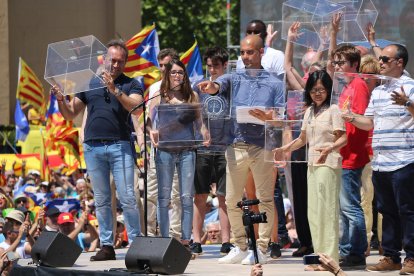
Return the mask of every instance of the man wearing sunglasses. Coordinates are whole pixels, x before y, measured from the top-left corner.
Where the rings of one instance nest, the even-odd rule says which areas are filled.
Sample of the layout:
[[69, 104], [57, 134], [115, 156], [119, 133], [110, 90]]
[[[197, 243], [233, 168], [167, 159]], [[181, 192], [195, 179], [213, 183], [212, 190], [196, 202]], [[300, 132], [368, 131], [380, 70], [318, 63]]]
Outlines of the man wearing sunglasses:
[[[383, 231], [382, 246], [384, 250], [384, 256], [377, 265], [368, 266], [366, 270], [378, 272], [400, 270], [400, 275], [406, 275], [414, 273], [414, 202], [412, 198], [414, 191], [413, 179], [414, 175], [414, 80], [402, 74], [408, 62], [408, 52], [404, 46], [397, 44], [391, 44], [383, 49], [379, 58], [380, 62], [380, 71], [382, 75], [395, 78], [396, 82], [389, 85], [382, 85], [374, 89], [367, 109], [364, 116], [353, 116], [344, 118], [357, 127], [366, 130], [374, 129], [373, 136], [373, 142], [374, 158], [372, 162], [373, 172], [373, 180], [378, 210], [383, 216]], [[406, 252], [406, 257], [402, 266], [401, 264], [401, 248]]]
[[[278, 75], [284, 75], [284, 54], [283, 52], [270, 47], [264, 45], [266, 40], [267, 34], [266, 26], [264, 22], [256, 19], [249, 22], [246, 28], [246, 35], [258, 35], [262, 39], [264, 47], [264, 52], [261, 60], [261, 64], [263, 68], [269, 71], [273, 72], [277, 72]], [[241, 55], [237, 62], [237, 69], [245, 68], [245, 65], [242, 60]]]
[[[340, 214], [343, 232], [340, 241], [340, 266], [344, 269], [357, 269], [364, 268], [366, 264], [365, 257], [365, 251], [367, 247], [366, 230], [364, 214], [361, 204], [360, 190], [362, 185], [361, 178], [363, 168], [370, 161], [368, 152], [366, 148], [368, 141], [369, 132], [357, 128], [349, 122], [345, 124], [348, 143], [340, 150], [342, 158], [342, 183], [340, 191]], [[344, 77], [345, 83], [340, 93], [339, 105], [343, 112], [351, 111], [355, 114], [364, 114], [369, 102], [370, 95], [367, 85], [361, 78], [355, 77]], [[350, 73], [358, 73], [361, 56], [360, 51], [353, 46], [346, 45], [338, 48], [334, 51], [332, 64], [334, 67], [335, 72]]]

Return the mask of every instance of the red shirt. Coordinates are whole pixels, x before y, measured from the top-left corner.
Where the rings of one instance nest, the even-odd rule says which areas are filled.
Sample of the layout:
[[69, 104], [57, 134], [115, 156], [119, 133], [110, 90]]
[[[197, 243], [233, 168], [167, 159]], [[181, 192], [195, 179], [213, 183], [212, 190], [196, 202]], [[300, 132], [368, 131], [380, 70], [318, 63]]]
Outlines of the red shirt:
[[[340, 151], [343, 158], [342, 163], [342, 167], [345, 169], [356, 169], [364, 167], [368, 163], [370, 162], [369, 155], [369, 151], [367, 148], [369, 135], [369, 131], [362, 130], [347, 122], [346, 125], [347, 143]], [[369, 103], [370, 95], [367, 85], [361, 78], [355, 78], [346, 86], [341, 94], [339, 101], [340, 105], [346, 107], [346, 103], [347, 101], [351, 102], [351, 109], [354, 113], [363, 115]]]

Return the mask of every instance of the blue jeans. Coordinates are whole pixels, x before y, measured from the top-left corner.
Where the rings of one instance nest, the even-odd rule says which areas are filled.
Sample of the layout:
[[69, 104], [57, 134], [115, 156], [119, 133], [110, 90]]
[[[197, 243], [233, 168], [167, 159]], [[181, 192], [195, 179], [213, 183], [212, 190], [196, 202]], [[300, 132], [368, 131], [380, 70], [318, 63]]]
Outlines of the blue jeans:
[[158, 218], [162, 237], [169, 237], [169, 207], [170, 203], [173, 177], [176, 166], [177, 170], [179, 182], [180, 196], [182, 209], [181, 216], [181, 224], [182, 240], [190, 240], [192, 231], [193, 208], [194, 186], [195, 164], [196, 156], [194, 151], [169, 152], [161, 150], [157, 150], [155, 161], [156, 163], [157, 178], [158, 182], [158, 210], [157, 214]]
[[394, 171], [386, 172], [373, 171], [373, 180], [375, 196], [377, 200], [377, 204], [378, 212], [383, 215], [383, 225], [382, 246], [384, 250], [384, 256], [391, 257], [395, 263], [401, 262], [401, 249], [403, 248], [406, 253], [406, 258], [414, 258], [414, 199], [413, 201], [414, 189], [413, 181], [414, 177], [414, 162], [404, 167]]
[[360, 194], [361, 182], [361, 176], [363, 168], [358, 169], [343, 169], [342, 174], [342, 183], [340, 191], [340, 216], [342, 223], [343, 232], [340, 241], [340, 255], [343, 256], [353, 255], [354, 256], [365, 257], [364, 253], [367, 248], [366, 228], [365, 223], [364, 214], [361, 205], [361, 198]]
[[113, 235], [113, 220], [111, 204], [110, 173], [111, 171], [114, 178], [119, 200], [122, 208], [129, 241], [131, 243], [135, 237], [141, 235], [140, 222], [140, 215], [137, 206], [134, 191], [134, 161], [131, 147], [129, 141], [116, 141], [112, 142], [87, 142], [83, 144], [85, 161], [87, 166], [87, 171], [90, 176], [93, 187], [96, 210], [96, 214], [99, 226], [99, 236], [101, 245], [113, 245], [114, 238]]

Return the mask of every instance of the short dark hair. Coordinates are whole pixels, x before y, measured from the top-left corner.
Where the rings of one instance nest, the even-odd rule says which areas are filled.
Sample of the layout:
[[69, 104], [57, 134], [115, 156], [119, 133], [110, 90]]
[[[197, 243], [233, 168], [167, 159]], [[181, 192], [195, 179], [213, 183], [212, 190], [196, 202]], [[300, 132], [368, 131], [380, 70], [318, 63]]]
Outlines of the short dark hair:
[[179, 56], [176, 50], [172, 48], [167, 48], [160, 50], [160, 51], [157, 56], [157, 60], [161, 60], [170, 55], [171, 59], [175, 59], [179, 60]]
[[12, 231], [14, 230], [14, 226], [15, 224], [11, 221], [7, 220], [4, 225], [3, 228], [3, 234], [6, 239], [8, 235], [7, 232]]
[[207, 63], [207, 59], [209, 59], [209, 58], [214, 62], [219, 62], [222, 64], [228, 62], [229, 56], [227, 50], [221, 47], [216, 46], [207, 49], [203, 56], [204, 63]]
[[395, 46], [397, 49], [396, 54], [396, 58], [400, 58], [403, 59], [403, 68], [405, 68], [408, 62], [409, 56], [408, 52], [405, 46], [404, 46], [400, 44], [390, 44], [390, 46]]
[[109, 41], [107, 45], [107, 48], [113, 47], [117, 48], [121, 48], [124, 51], [125, 55], [125, 62], [127, 61], [128, 57], [128, 50], [125, 44], [122, 40], [114, 39], [110, 41]]
[[260, 36], [262, 39], [264, 44], [267, 34], [266, 24], [261, 20], [257, 19], [253, 19], [255, 20], [251, 20], [247, 25], [246, 28], [247, 30], [247, 26], [251, 24], [255, 24], [260, 26]]
[[333, 86], [333, 82], [329, 74], [324, 70], [319, 70], [310, 74], [305, 86], [305, 105], [307, 106], [311, 106], [313, 102], [310, 93], [313, 88], [316, 84], [318, 80], [321, 80], [322, 84], [326, 90], [327, 94], [327, 98], [323, 104], [325, 104], [330, 105], [332, 86]]
[[332, 55], [332, 59], [335, 57], [341, 58], [342, 55], [346, 60], [350, 62], [351, 65], [355, 63], [357, 63], [357, 65], [356, 70], [359, 71], [360, 62], [361, 58], [361, 53], [355, 46], [351, 45], [343, 45], [338, 48], [334, 51]]

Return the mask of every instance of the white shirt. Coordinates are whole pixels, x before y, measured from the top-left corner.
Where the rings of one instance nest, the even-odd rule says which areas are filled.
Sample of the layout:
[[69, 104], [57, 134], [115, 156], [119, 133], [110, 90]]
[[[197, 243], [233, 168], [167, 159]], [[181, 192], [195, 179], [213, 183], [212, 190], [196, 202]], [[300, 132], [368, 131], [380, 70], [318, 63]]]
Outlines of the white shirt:
[[[22, 258], [26, 259], [31, 257], [31, 256], [25, 253], [25, 249], [24, 248], [27, 242], [20, 242], [20, 243], [16, 249], [16, 251], [14, 252], [18, 253], [19, 257]], [[11, 246], [5, 241], [1, 243], [0, 242], [0, 247], [6, 250]]]
[[401, 92], [402, 85], [406, 94], [414, 102], [414, 80], [404, 75], [399, 78], [394, 80], [390, 85], [381, 85], [373, 90], [368, 107], [365, 112], [365, 116], [373, 116], [374, 124], [374, 129], [372, 142], [372, 146], [374, 153], [374, 157], [372, 163], [372, 167], [374, 171], [383, 171], [390, 172], [404, 167], [414, 162], [414, 118], [404, 106], [393, 104], [391, 97], [391, 91]]

